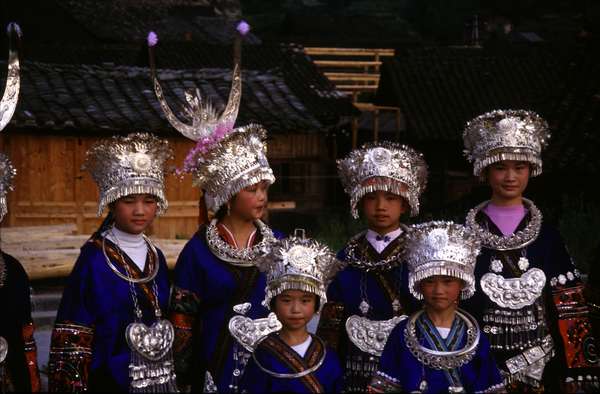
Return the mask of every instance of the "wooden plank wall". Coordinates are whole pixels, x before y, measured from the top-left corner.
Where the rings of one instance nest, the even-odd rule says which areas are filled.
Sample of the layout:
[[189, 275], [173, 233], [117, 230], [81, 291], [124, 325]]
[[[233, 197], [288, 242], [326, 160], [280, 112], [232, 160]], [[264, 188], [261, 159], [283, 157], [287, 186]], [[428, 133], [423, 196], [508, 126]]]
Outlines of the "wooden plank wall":
[[[81, 169], [87, 149], [100, 138], [23, 132], [13, 132], [0, 136], [0, 144], [2, 151], [8, 154], [18, 172], [14, 182], [14, 190], [8, 194], [9, 211], [1, 226], [27, 226], [75, 223], [79, 234], [90, 234], [99, 226], [101, 219], [96, 216], [98, 196], [97, 186], [87, 171]], [[191, 177], [187, 175], [181, 178], [173, 174], [167, 177], [166, 184], [169, 208], [166, 214], [156, 220], [148, 233], [159, 238], [189, 238], [197, 229], [198, 202], [199, 194], [198, 188], [192, 187]], [[269, 141], [269, 157], [277, 161], [284, 160], [305, 159], [312, 161], [322, 156], [323, 144], [320, 137], [314, 134], [277, 136]], [[180, 166], [193, 143], [186, 138], [168, 138], [176, 158], [167, 165], [173, 167]]]

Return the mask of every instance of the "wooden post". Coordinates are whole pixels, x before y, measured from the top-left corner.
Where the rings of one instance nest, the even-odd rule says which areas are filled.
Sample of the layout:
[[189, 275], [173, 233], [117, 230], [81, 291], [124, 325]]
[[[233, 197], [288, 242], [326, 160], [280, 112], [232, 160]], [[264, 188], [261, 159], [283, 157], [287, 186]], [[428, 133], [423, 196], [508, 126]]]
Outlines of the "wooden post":
[[378, 140], [379, 126], [379, 110], [377, 109], [376, 108], [373, 112], [373, 138], [374, 142], [377, 142]]

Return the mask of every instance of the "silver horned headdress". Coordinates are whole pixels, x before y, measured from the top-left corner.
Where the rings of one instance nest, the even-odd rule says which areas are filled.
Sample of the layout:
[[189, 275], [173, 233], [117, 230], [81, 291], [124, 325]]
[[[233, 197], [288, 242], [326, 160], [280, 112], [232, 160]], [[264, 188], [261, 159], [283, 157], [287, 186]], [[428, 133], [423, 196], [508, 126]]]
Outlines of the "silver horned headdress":
[[496, 110], [481, 115], [468, 122], [463, 132], [464, 152], [468, 160], [473, 163], [473, 174], [480, 177], [484, 169], [491, 164], [505, 160], [524, 161], [529, 162], [532, 166], [531, 176], [536, 176], [542, 174], [542, 162], [541, 153], [547, 144], [550, 137], [549, 127], [546, 121], [535, 112], [523, 110]]
[[257, 266], [260, 270], [266, 273], [267, 283], [263, 305], [268, 308], [272, 299], [287, 290], [299, 290], [316, 294], [320, 299], [321, 309], [327, 301], [326, 292], [327, 287], [337, 272], [344, 268], [345, 264], [336, 258], [332, 251], [326, 246], [313, 239], [304, 238], [304, 230], [296, 229], [295, 235], [279, 240], [272, 244], [270, 252], [258, 259]]
[[274, 182], [275, 178], [266, 158], [266, 131], [262, 126], [252, 124], [242, 127], [234, 128], [240, 105], [242, 89], [242, 77], [240, 64], [241, 52], [241, 37], [248, 32], [249, 26], [243, 21], [237, 27], [238, 35], [234, 44], [234, 65], [231, 90], [224, 110], [220, 115], [211, 102], [202, 97], [198, 89], [194, 92], [186, 92], [185, 96], [187, 104], [184, 108], [184, 113], [192, 123], [181, 122], [168, 105], [157, 77], [154, 56], [154, 48], [159, 40], [153, 31], [148, 36], [148, 41], [151, 71], [156, 96], [165, 115], [170, 124], [183, 135], [197, 143], [195, 147], [189, 152], [184, 162], [183, 171], [191, 173], [194, 179], [194, 184], [204, 190], [204, 198], [208, 209], [215, 212], [232, 197], [244, 188], [261, 181]]
[[[17, 51], [13, 46], [13, 40], [19, 41], [22, 35], [21, 29], [18, 24], [12, 22], [7, 25], [7, 31], [9, 38], [9, 46], [8, 69], [6, 85], [0, 104], [0, 132], [6, 127], [12, 118], [16, 109], [20, 88], [20, 65]], [[12, 181], [16, 174], [16, 170], [9, 159], [5, 154], [0, 153], [0, 222], [7, 213], [7, 201], [6, 196], [9, 190], [13, 190]]]
[[379, 190], [390, 192], [403, 197], [407, 200], [411, 210], [411, 216], [416, 216], [419, 211], [419, 197], [426, 187], [428, 170], [422, 154], [407, 146], [385, 141], [383, 142], [366, 144], [362, 148], [354, 150], [345, 158], [337, 161], [339, 175], [346, 192], [351, 198], [351, 212], [354, 219], [359, 217], [357, 205], [362, 198], [368, 193]]
[[464, 281], [465, 285], [461, 293], [461, 299], [471, 298], [475, 291], [474, 267], [476, 262], [476, 258], [480, 251], [480, 243], [475, 233], [463, 226], [452, 222], [438, 221], [433, 221], [412, 226], [408, 236], [406, 247], [406, 258], [409, 269], [409, 291], [418, 299], [423, 299], [419, 286], [420, 281], [429, 277], [439, 275], [456, 277]]
[[89, 171], [99, 187], [100, 197], [98, 208], [98, 216], [100, 216], [107, 205], [125, 196], [132, 194], [151, 194], [158, 198], [159, 214], [164, 213], [168, 205], [164, 189], [164, 168], [166, 161], [172, 157], [172, 152], [167, 141], [158, 138], [148, 133], [133, 133], [126, 136], [115, 136], [97, 143], [88, 150], [84, 167]]

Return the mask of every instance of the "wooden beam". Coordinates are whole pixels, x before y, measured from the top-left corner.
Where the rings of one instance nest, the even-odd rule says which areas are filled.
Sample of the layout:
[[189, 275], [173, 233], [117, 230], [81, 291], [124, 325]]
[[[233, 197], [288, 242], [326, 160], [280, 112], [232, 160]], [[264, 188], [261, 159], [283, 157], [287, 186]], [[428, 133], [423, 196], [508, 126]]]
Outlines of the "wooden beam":
[[372, 67], [379, 66], [383, 63], [380, 61], [369, 61], [347, 60], [315, 60], [314, 62], [317, 66], [324, 67], [337, 67], [341, 68], [350, 67], [360, 68], [365, 67]]

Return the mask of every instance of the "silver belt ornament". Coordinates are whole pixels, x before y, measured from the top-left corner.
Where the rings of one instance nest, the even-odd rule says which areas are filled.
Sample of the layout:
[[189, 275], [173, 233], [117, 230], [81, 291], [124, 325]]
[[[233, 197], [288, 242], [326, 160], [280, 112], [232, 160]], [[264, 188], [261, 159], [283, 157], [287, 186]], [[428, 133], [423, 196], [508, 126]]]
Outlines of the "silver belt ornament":
[[554, 349], [552, 337], [548, 334], [542, 341], [541, 345], [535, 346], [528, 349], [517, 355], [506, 360], [505, 364], [513, 380], [523, 380], [528, 378], [537, 381], [541, 381], [545, 365], [554, 355]]
[[500, 275], [492, 273], [488, 273], [483, 276], [480, 282], [482, 289], [489, 299], [499, 306], [505, 308], [516, 310], [533, 304], [541, 295], [546, 282], [546, 277], [543, 271], [538, 268], [532, 268], [527, 271], [517, 278], [505, 278]]
[[355, 346], [364, 352], [375, 356], [380, 357], [390, 334], [396, 325], [407, 318], [407, 315], [396, 316], [388, 320], [375, 321], [356, 315], [351, 315], [346, 322], [346, 331], [349, 338]]

